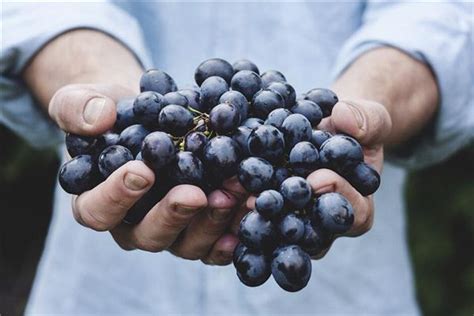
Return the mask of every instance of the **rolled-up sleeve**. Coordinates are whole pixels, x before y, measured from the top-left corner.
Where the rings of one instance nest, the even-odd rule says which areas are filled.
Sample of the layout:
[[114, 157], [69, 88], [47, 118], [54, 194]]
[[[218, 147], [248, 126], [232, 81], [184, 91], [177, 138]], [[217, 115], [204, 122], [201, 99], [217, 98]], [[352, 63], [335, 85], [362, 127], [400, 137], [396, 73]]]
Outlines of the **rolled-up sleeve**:
[[21, 73], [30, 60], [43, 46], [56, 37], [69, 30], [81, 28], [95, 29], [104, 32], [121, 42], [133, 52], [142, 65], [149, 64], [149, 60], [143, 43], [141, 31], [134, 18], [113, 4], [106, 2], [71, 2], [56, 3], [36, 3], [16, 2], [4, 3], [2, 7], [2, 43], [0, 59], [0, 123], [5, 125], [27, 140], [34, 146], [39, 147], [54, 146], [61, 142], [62, 134], [35, 103], [34, 99], [21, 79]]
[[388, 153], [388, 159], [409, 168], [419, 168], [439, 162], [474, 140], [474, 86], [473, 3], [393, 2], [369, 2], [366, 6], [361, 26], [345, 44], [338, 58], [334, 73], [334, 78], [341, 74], [354, 60], [367, 51], [382, 46], [392, 46], [429, 65], [435, 75], [440, 93], [440, 105], [434, 121], [421, 135], [398, 150]]

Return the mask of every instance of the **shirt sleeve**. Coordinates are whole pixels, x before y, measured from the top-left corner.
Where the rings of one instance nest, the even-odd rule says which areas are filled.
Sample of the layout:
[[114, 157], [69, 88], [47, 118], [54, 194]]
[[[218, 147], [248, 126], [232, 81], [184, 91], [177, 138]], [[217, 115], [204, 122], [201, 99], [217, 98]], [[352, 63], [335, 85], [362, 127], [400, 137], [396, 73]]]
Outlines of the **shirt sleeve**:
[[427, 64], [432, 70], [436, 78], [440, 93], [439, 109], [433, 122], [424, 129], [423, 133], [401, 148], [387, 153], [387, 158], [393, 162], [409, 168], [421, 168], [441, 161], [474, 140], [474, 66], [473, 3], [465, 3], [391, 2], [368, 2], [364, 12], [361, 26], [346, 42], [339, 56], [333, 74], [335, 79], [356, 59], [365, 52], [381, 46], [389, 46], [394, 47]]
[[94, 29], [106, 33], [119, 41], [133, 52], [142, 65], [149, 65], [149, 59], [147, 55], [138, 23], [133, 18], [120, 8], [106, 1], [98, 2], [53, 2], [49, 3], [13, 2], [4, 3], [2, 7], [1, 40], [2, 44], [0, 58], [0, 123], [5, 125], [24, 138], [35, 147], [53, 146], [59, 144], [63, 138], [61, 132], [47, 117], [36, 103], [21, 79], [21, 73], [33, 56], [50, 41], [63, 33], [74, 29], [83, 28]]

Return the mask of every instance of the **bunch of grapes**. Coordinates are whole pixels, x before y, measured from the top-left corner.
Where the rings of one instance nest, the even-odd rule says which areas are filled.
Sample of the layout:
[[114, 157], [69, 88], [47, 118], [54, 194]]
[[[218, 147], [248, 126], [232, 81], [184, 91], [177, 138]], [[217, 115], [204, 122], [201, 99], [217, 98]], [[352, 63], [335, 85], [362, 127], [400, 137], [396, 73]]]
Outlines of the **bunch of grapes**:
[[376, 191], [380, 183], [379, 174], [363, 161], [363, 152], [359, 143], [350, 136], [315, 129], [322, 119], [331, 115], [332, 108], [339, 100], [329, 89], [316, 88], [297, 98], [295, 90], [280, 71], [270, 70], [261, 74], [255, 64], [247, 60], [239, 60], [232, 65], [223, 59], [215, 58], [202, 62], [197, 68], [194, 75], [197, 86], [179, 91], [171, 76], [160, 70], [152, 69], [145, 72], [140, 79], [140, 94], [134, 98], [120, 100], [117, 105], [117, 115], [114, 129], [97, 137], [66, 134], [66, 147], [72, 159], [61, 167], [58, 180], [65, 191], [72, 194], [80, 194], [97, 186], [121, 166], [132, 160], [142, 160], [154, 171], [156, 178], [154, 185], [128, 212], [123, 221], [129, 224], [137, 224], [154, 205], [175, 185], [190, 184], [198, 186], [207, 192], [220, 187], [223, 180], [236, 175], [244, 188], [256, 196], [255, 208], [242, 219], [238, 236], [240, 241], [234, 252], [234, 263], [239, 279], [247, 286], [260, 286], [272, 275], [277, 283], [286, 291], [298, 291], [305, 287], [311, 276], [311, 257], [317, 256], [328, 248], [335, 235], [348, 232], [354, 220], [352, 205], [339, 193], [314, 194], [305, 177], [319, 168], [329, 168], [342, 176], [363, 195], [370, 195]]

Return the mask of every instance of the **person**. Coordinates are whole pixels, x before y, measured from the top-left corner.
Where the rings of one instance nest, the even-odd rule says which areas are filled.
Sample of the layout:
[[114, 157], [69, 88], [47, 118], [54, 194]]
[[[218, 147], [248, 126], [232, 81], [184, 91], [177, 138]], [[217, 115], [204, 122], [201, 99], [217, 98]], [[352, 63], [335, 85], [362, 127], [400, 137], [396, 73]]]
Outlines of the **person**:
[[201, 60], [217, 56], [231, 61], [247, 57], [263, 69], [280, 69], [297, 91], [303, 92], [315, 87], [330, 87], [341, 97], [331, 117], [321, 123], [324, 128], [352, 135], [364, 146], [365, 161], [383, 171], [381, 187], [375, 196], [363, 197], [342, 178], [327, 169], [317, 170], [308, 177], [316, 193], [335, 191], [342, 193], [355, 207], [355, 222], [348, 235], [356, 238], [338, 238], [322, 260], [313, 260], [313, 275], [307, 287], [294, 295], [283, 291], [271, 280], [256, 289], [241, 285], [230, 262], [237, 241], [235, 234], [239, 219], [253, 204], [234, 178], [226, 181], [221, 189], [206, 195], [198, 188], [187, 185], [176, 187], [151, 210], [141, 223], [132, 227], [120, 224], [121, 219], [134, 202], [148, 190], [154, 181], [154, 173], [139, 161], [128, 162], [99, 186], [73, 199], [71, 216], [70, 197], [60, 189], [56, 189], [54, 214], [26, 314], [129, 314], [250, 315], [339, 314], [418, 315], [406, 240], [402, 189], [406, 170], [400, 167], [416, 168], [435, 163], [449, 156], [474, 137], [472, 26], [472, 3], [423, 3], [363, 1], [344, 3], [226, 3], [113, 1], [96, 3], [4, 3], [2, 55], [0, 62], [2, 87], [0, 121], [28, 139], [35, 146], [58, 145], [64, 136], [43, 113], [47, 112], [62, 131], [94, 136], [111, 128], [115, 119], [115, 104], [121, 97], [137, 95], [140, 76], [145, 69], [154, 66], [167, 71], [181, 84], [192, 82], [192, 72]]

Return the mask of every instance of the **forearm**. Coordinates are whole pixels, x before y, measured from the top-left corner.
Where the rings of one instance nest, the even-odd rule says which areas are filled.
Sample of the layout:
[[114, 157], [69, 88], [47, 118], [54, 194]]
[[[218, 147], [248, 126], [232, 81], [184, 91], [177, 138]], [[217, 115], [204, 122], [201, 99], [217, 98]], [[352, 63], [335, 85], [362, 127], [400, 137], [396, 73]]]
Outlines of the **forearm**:
[[49, 43], [35, 56], [23, 74], [23, 78], [35, 97], [46, 109], [51, 98], [58, 89], [69, 84], [80, 83], [117, 84], [134, 91], [138, 92], [138, 84], [142, 69], [134, 55], [118, 41], [98, 31], [81, 29], [65, 33]]
[[334, 84], [333, 88], [341, 99], [367, 99], [381, 103], [387, 108], [392, 120], [392, 126], [391, 133], [387, 140], [386, 145], [396, 145], [404, 142], [420, 131], [433, 117], [439, 101], [439, 93], [434, 76], [428, 67], [422, 63], [393, 48], [380, 48], [368, 52], [356, 60], [338, 79]]

